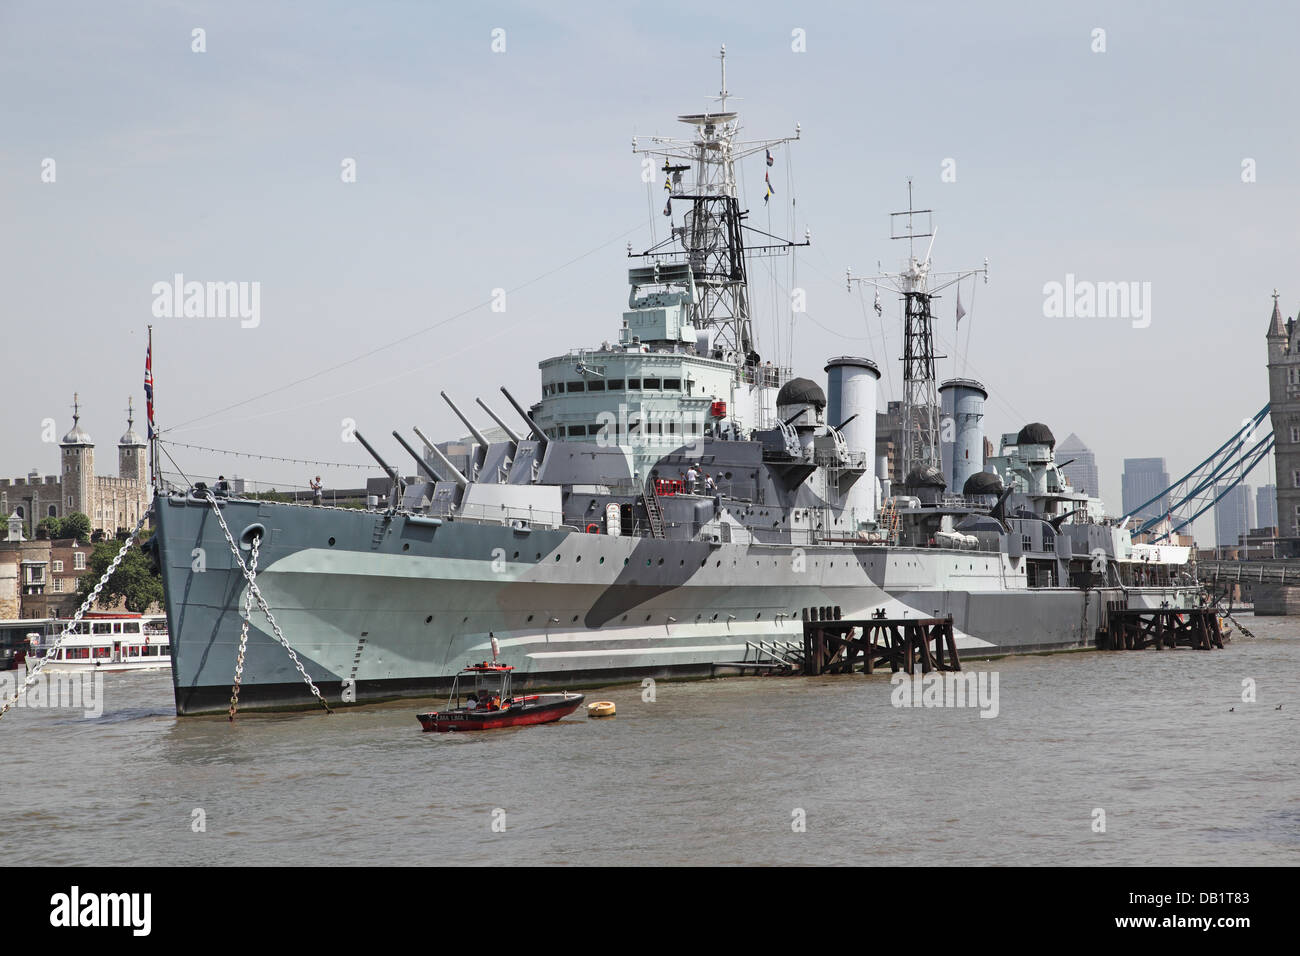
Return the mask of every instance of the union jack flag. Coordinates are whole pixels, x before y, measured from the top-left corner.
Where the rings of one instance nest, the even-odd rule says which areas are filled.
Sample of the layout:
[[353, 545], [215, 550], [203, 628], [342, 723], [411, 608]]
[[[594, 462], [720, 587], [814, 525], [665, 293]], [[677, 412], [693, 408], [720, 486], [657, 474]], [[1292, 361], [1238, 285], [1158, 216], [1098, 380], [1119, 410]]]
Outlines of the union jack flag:
[[147, 351], [144, 381], [144, 389], [146, 398], [148, 431], [148, 436], [151, 440], [155, 437], [154, 428], [154, 418], [152, 362], [152, 346], [150, 341]]

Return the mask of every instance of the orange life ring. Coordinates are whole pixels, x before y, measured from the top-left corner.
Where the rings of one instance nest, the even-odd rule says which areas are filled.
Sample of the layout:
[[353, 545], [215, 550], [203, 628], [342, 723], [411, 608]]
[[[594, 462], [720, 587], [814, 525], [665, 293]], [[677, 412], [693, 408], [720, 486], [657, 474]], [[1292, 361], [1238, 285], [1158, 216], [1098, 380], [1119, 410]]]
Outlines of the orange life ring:
[[601, 529], [598, 523], [589, 523], [586, 527], [586, 533], [593, 533], [597, 534], [601, 533]]

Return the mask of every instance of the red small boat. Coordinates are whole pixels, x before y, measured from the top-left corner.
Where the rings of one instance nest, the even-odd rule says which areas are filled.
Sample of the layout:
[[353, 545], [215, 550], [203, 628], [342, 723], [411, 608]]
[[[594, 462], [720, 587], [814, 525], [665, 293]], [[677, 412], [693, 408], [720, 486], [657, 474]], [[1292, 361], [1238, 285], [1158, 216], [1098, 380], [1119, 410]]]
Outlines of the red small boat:
[[[584, 695], [569, 692], [512, 696], [510, 685], [513, 666], [499, 664], [495, 660], [465, 667], [455, 678], [447, 709], [416, 715], [425, 731], [447, 732], [481, 730], [546, 723], [558, 720], [574, 712], [583, 703]], [[462, 702], [461, 681], [473, 676], [473, 690], [466, 693]]]

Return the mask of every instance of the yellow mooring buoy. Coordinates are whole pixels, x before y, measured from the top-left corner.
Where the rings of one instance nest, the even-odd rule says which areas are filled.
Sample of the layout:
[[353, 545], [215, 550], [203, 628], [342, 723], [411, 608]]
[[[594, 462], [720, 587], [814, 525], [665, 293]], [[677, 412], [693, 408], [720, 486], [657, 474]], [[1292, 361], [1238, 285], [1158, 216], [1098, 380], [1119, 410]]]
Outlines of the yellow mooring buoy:
[[596, 701], [588, 704], [588, 714], [590, 718], [614, 716], [616, 712], [616, 708], [614, 703], [610, 701]]

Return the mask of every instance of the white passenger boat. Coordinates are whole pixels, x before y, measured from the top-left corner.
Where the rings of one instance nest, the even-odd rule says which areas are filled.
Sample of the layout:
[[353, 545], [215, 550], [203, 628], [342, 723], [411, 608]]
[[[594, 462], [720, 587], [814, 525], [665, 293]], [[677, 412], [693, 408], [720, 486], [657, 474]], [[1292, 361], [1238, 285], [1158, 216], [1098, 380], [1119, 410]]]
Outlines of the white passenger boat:
[[169, 668], [171, 664], [169, 636], [164, 615], [95, 613], [85, 615], [65, 641], [57, 644], [68, 622], [56, 620], [49, 622], [27, 656], [27, 664], [30, 669], [39, 658], [49, 657], [45, 670], [71, 672], [90, 670], [112, 672]]

